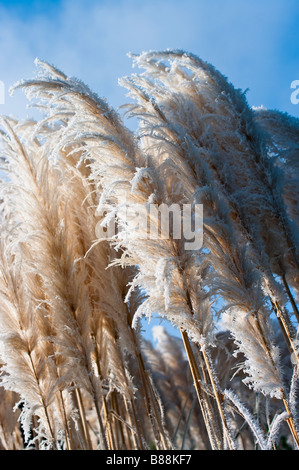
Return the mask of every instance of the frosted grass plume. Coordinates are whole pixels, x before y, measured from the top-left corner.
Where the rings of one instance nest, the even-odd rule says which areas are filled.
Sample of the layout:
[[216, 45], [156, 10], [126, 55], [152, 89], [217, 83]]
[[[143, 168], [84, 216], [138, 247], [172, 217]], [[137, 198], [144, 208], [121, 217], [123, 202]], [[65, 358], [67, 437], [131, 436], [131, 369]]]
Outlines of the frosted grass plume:
[[[298, 223], [297, 199], [297, 123], [279, 115], [252, 112], [245, 99], [219, 72], [193, 55], [179, 50], [136, 55], [135, 65], [145, 68], [145, 73], [132, 75], [122, 81], [134, 102], [128, 109], [127, 116], [140, 119], [136, 132], [131, 132], [117, 113], [83, 83], [38, 60], [40, 72], [36, 79], [17, 84], [45, 115], [40, 121], [25, 125], [11, 119], [0, 133], [8, 147], [2, 157], [12, 184], [2, 184], [3, 249], [0, 253], [5, 275], [2, 280], [0, 321], [11, 336], [1, 337], [5, 392], [20, 392], [22, 430], [30, 440], [35, 431], [34, 445], [42, 448], [95, 449], [99, 447], [142, 449], [154, 442], [157, 449], [170, 449], [175, 445], [217, 449], [256, 448], [279, 448], [281, 435], [295, 438], [291, 445], [299, 447], [296, 414], [297, 352], [293, 362], [291, 352], [297, 350], [295, 323], [285, 307], [284, 287], [298, 285], [299, 273], [294, 257]], [[160, 349], [143, 343], [139, 323], [141, 317], [150, 317], [154, 313], [166, 318], [181, 332], [183, 361], [177, 343], [160, 334]], [[204, 210], [204, 245], [199, 249], [189, 249], [187, 243], [196, 243], [196, 203], [202, 203]], [[27, 366], [20, 351], [37, 366], [37, 382]], [[5, 236], [12, 225], [17, 236], [7, 244]], [[270, 321], [274, 313], [278, 316], [273, 335]], [[1, 424], [11, 433], [0, 412], [0, 449], [1, 445]], [[280, 225], [278, 215], [288, 215], [287, 223]], [[226, 330], [217, 335], [218, 326], [224, 327], [226, 318]], [[266, 140], [259, 127], [268, 129]], [[21, 319], [22, 331], [13, 319]], [[273, 281], [282, 274], [281, 285]]]

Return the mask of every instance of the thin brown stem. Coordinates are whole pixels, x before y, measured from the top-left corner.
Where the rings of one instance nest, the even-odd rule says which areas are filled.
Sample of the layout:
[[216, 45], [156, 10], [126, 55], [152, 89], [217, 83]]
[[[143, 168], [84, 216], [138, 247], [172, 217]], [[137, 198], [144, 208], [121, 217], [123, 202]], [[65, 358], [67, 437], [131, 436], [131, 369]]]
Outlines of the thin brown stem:
[[76, 387], [74, 396], [75, 396], [76, 405], [77, 405], [80, 418], [81, 430], [84, 437], [85, 442], [86, 450], [91, 450], [92, 446], [88, 430], [88, 427], [86, 418], [84, 408], [81, 391], [77, 388]]
[[205, 409], [207, 405], [202, 392], [200, 385], [200, 376], [196, 361], [191, 347], [187, 333], [184, 330], [180, 329], [181, 334], [183, 341], [189, 364], [198, 400], [206, 429], [208, 433], [210, 441], [210, 444], [213, 450], [220, 449], [220, 444], [212, 428], [209, 418]]
[[[214, 371], [213, 373], [206, 351], [203, 354], [204, 362], [210, 379], [217, 405], [221, 420], [224, 431], [230, 450], [233, 450], [234, 446], [233, 446], [231, 437], [229, 431], [226, 418], [223, 409], [222, 403], [219, 396], [218, 387], [216, 386], [216, 382], [214, 376]], [[186, 289], [186, 300], [192, 316], [194, 315], [194, 312], [191, 297], [188, 289]], [[186, 282], [182, 272], [181, 274], [186, 287]], [[203, 352], [203, 347], [202, 350]]]
[[286, 279], [285, 273], [282, 273], [281, 276], [284, 286], [290, 301], [292, 306], [293, 310], [298, 322], [299, 322], [299, 311], [294, 298], [291, 291], [288, 283]]
[[39, 391], [43, 406], [49, 430], [50, 435], [54, 446], [55, 448], [55, 439], [54, 434], [50, 420], [48, 412], [48, 408], [46, 404], [40, 387], [40, 383], [34, 364], [32, 357], [31, 351], [28, 349], [28, 355], [31, 366]]
[[159, 447], [162, 446], [162, 450], [169, 450], [169, 443], [166, 437], [162, 422], [161, 414], [156, 403], [156, 398], [154, 394], [152, 389], [152, 385], [149, 379], [141, 353], [137, 351], [137, 359], [142, 380], [145, 398], [148, 413], [152, 421], [153, 429], [155, 431], [157, 442]]
[[[295, 426], [293, 417], [288, 405], [288, 403], [283, 390], [281, 387], [280, 391], [283, 403], [285, 408], [288, 415], [287, 422], [289, 426], [289, 428], [297, 446], [298, 446], [299, 449], [299, 437]], [[254, 317], [256, 325], [262, 339], [263, 345], [264, 343], [265, 350], [274, 368], [276, 368], [276, 365], [274, 360], [273, 359], [269, 345], [263, 332], [263, 330], [259, 320], [258, 317], [257, 312]], [[278, 308], [278, 305], [276, 305], [276, 308]]]
[[296, 444], [298, 449], [299, 449], [299, 438], [294, 422], [293, 416], [290, 410], [288, 403], [282, 390], [281, 389], [282, 397], [282, 398], [286, 411], [288, 414], [287, 422], [288, 424], [294, 440]]
[[295, 336], [293, 333], [293, 328], [289, 321], [285, 316], [279, 304], [275, 299], [272, 304], [274, 308], [274, 310], [285, 332], [285, 335], [287, 339], [290, 346], [292, 352], [293, 360], [296, 360], [297, 364], [299, 364], [299, 360], [298, 353], [297, 349], [294, 343], [293, 337]]

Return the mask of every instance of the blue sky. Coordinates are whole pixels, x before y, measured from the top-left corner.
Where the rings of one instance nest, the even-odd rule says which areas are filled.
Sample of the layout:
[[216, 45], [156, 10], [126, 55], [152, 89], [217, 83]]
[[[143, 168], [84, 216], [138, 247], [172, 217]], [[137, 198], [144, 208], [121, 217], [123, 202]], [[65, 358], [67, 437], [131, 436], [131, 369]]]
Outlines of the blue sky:
[[291, 103], [291, 82], [299, 78], [299, 0], [118, 0], [46, 0], [42, 1], [0, 0], [0, 79], [5, 85], [5, 104], [0, 105], [1, 114], [12, 113], [22, 117], [30, 112], [25, 109], [25, 102], [20, 91], [13, 99], [9, 98], [7, 91], [10, 85], [22, 78], [31, 78], [35, 72], [34, 59], [38, 57], [55, 65], [66, 73], [80, 78], [101, 96], [105, 96], [114, 107], [126, 102], [126, 91], [118, 86], [118, 78], [132, 72], [131, 62], [126, 53], [154, 49], [177, 48], [192, 52], [215, 66], [228, 77], [235, 86], [244, 90], [248, 88], [247, 97], [250, 105], [279, 109], [299, 117], [299, 106]]
[[0, 105], [0, 114], [12, 114], [21, 118], [32, 114], [31, 110], [26, 109], [26, 101], [21, 92], [17, 92], [12, 99], [8, 95], [8, 88], [20, 79], [33, 77], [35, 72], [34, 59], [38, 57], [51, 63], [70, 75], [78, 77], [116, 108], [126, 102], [126, 91], [118, 85], [118, 78], [133, 72], [127, 53], [170, 48], [179, 48], [193, 53], [214, 65], [238, 88], [248, 89], [247, 98], [250, 105], [277, 109], [299, 117], [299, 106], [291, 103], [291, 82], [299, 79], [299, 0], [102, 0], [46, 0], [42, 1], [0, 0], [0, 79], [5, 87], [5, 103]]

